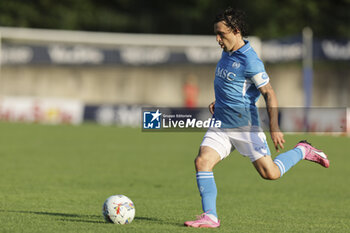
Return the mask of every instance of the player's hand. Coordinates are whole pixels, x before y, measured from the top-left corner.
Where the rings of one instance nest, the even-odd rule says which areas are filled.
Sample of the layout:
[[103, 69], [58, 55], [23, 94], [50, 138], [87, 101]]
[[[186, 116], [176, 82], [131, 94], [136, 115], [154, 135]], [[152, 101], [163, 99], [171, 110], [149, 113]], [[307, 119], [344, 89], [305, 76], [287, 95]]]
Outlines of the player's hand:
[[270, 131], [270, 134], [275, 147], [276, 151], [279, 152], [279, 146], [282, 149], [284, 149], [284, 146], [283, 145], [285, 142], [283, 133], [279, 130], [275, 130], [277, 131]]
[[211, 103], [208, 107], [211, 114], [214, 114], [215, 105], [215, 101]]

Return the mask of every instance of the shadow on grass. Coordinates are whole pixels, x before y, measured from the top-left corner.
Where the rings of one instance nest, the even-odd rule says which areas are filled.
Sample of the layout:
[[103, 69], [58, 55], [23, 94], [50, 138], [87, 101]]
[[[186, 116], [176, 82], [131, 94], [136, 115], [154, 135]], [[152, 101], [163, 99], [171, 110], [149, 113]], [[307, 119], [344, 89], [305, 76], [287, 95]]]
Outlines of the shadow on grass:
[[76, 214], [60, 213], [56, 212], [38, 211], [24, 211], [6, 210], [0, 210], [0, 212], [17, 213], [29, 214], [42, 215], [58, 217], [60, 218], [57, 220], [64, 221], [80, 222], [91, 223], [105, 223], [105, 222], [102, 217], [103, 216], [97, 215], [88, 215]]
[[156, 218], [146, 217], [136, 216], [134, 221], [144, 221], [149, 223], [151, 222], [159, 224], [171, 225], [175, 226], [179, 226], [184, 227], [182, 226], [184, 225], [177, 222], [173, 222], [161, 220]]
[[[40, 211], [25, 211], [5, 210], [1, 210], [0, 208], [0, 212], [17, 213], [29, 214], [42, 215], [50, 216], [59, 217], [58, 220], [61, 221], [79, 222], [88, 223], [103, 224], [107, 224], [104, 220], [102, 216], [103, 215], [85, 215], [81, 214], [63, 213], [54, 212]], [[179, 226], [183, 226], [184, 225], [178, 223], [166, 221], [164, 221], [160, 219], [149, 217], [136, 216], [133, 221], [136, 221], [160, 224]]]

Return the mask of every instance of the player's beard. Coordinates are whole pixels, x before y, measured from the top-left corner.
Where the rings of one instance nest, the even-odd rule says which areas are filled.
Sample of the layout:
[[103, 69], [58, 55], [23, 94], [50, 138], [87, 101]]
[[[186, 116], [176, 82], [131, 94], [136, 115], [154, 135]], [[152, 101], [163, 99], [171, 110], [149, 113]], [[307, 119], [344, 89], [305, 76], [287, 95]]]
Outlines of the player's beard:
[[219, 46], [226, 52], [228, 52], [227, 47], [223, 44]]
[[222, 48], [225, 52], [229, 52], [233, 50], [229, 50], [227, 46], [227, 44], [226, 46], [223, 42], [222, 47]]
[[224, 46], [223, 49], [225, 52], [230, 52], [226, 46]]

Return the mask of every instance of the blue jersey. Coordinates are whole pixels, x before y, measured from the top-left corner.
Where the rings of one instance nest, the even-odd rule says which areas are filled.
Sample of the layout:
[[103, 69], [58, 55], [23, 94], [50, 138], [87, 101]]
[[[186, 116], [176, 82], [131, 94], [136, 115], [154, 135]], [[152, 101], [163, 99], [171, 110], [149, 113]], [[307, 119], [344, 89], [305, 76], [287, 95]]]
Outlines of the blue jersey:
[[263, 63], [258, 57], [256, 53], [248, 41], [244, 41], [245, 45], [239, 49], [233, 52], [222, 52], [222, 56], [216, 68], [214, 84], [215, 94], [215, 106], [214, 115], [215, 119], [220, 120], [223, 128], [234, 128], [253, 125], [259, 126], [259, 117], [256, 105], [256, 102], [260, 96], [259, 88], [265, 85], [269, 82], [269, 78], [265, 71]]

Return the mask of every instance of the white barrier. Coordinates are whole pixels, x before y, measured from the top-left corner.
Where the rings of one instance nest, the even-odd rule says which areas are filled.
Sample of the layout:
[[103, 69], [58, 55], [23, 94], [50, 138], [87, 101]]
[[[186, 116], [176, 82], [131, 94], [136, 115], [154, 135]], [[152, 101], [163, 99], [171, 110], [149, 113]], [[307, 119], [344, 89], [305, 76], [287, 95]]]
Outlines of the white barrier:
[[347, 108], [347, 117], [346, 121], [347, 123], [346, 122], [347, 128], [347, 133], [350, 137], [350, 108]]
[[83, 119], [84, 106], [81, 102], [76, 100], [62, 99], [53, 99], [47, 98], [43, 99], [30, 97], [5, 97], [0, 100], [0, 120], [4, 121], [17, 122], [33, 122], [49, 124], [78, 124], [82, 123]]

